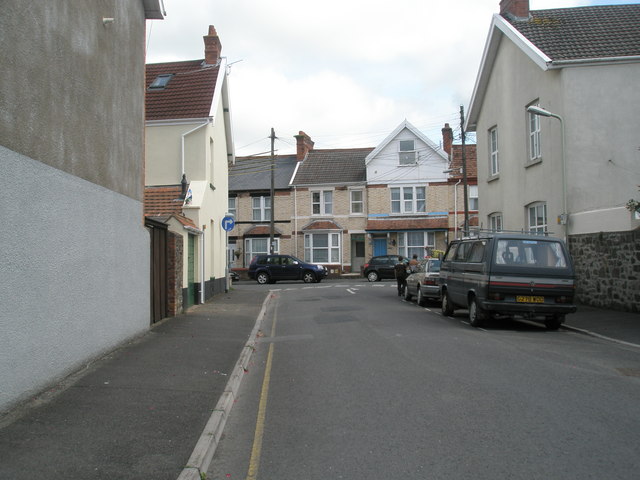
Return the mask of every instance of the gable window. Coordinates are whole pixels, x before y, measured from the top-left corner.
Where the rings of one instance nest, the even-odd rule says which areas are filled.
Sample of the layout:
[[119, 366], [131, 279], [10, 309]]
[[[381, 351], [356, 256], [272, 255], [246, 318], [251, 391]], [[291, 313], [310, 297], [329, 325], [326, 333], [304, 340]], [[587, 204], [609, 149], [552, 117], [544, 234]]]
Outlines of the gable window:
[[315, 191], [311, 192], [312, 198], [312, 215], [332, 215], [333, 213], [332, 207], [333, 201], [333, 191], [329, 190], [324, 191]]
[[340, 263], [340, 233], [315, 233], [313, 234], [305, 234], [304, 241], [304, 254], [306, 262], [319, 263]]
[[528, 208], [528, 215], [529, 231], [533, 233], [540, 233], [542, 234], [547, 232], [547, 216], [546, 203], [541, 202], [530, 205]]
[[498, 132], [497, 127], [493, 127], [493, 128], [489, 130], [489, 136], [490, 158], [490, 176], [494, 176], [499, 174], [498, 146]]
[[476, 212], [479, 208], [478, 193], [478, 186], [476, 185], [472, 185], [468, 186], [468, 193], [469, 201], [468, 206], [469, 210], [476, 210]]
[[416, 164], [416, 157], [415, 144], [414, 140], [401, 140], [399, 143], [399, 165], [412, 165]]
[[252, 198], [253, 221], [267, 221], [271, 219], [271, 196], [257, 196]]
[[426, 213], [426, 187], [415, 187], [394, 187], [390, 189], [391, 197], [391, 212], [396, 214], [403, 213]]
[[532, 113], [528, 113], [529, 121], [529, 160], [533, 161], [541, 158], [540, 133], [540, 117]]
[[488, 219], [489, 223], [489, 227], [491, 231], [497, 232], [501, 232], [503, 227], [502, 226], [503, 224], [502, 215], [500, 212], [496, 212], [489, 215]]
[[407, 258], [411, 258], [415, 254], [419, 259], [424, 258], [427, 251], [425, 247], [431, 248], [435, 247], [435, 232], [427, 231], [410, 231], [408, 232], [398, 232], [398, 250], [399, 254]]
[[151, 89], [164, 89], [168, 84], [171, 79], [174, 75], [172, 74], [161, 74], [163, 75], [158, 75], [154, 80], [149, 86], [148, 88]]
[[350, 212], [353, 214], [360, 214], [364, 213], [363, 190], [350, 190]]
[[235, 218], [237, 218], [237, 213], [236, 215], [237, 207], [237, 198], [238, 197], [232, 196], [228, 198], [228, 210], [227, 208], [228, 213], [232, 215]]

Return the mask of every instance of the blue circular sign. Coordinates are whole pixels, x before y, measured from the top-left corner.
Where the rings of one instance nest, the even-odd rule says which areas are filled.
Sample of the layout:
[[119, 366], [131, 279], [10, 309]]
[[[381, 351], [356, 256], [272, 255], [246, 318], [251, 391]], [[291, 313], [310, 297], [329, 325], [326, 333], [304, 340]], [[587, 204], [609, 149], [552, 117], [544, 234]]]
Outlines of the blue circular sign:
[[222, 220], [221, 224], [223, 229], [226, 231], [232, 231], [235, 225], [235, 221], [233, 217], [231, 216], [225, 216]]

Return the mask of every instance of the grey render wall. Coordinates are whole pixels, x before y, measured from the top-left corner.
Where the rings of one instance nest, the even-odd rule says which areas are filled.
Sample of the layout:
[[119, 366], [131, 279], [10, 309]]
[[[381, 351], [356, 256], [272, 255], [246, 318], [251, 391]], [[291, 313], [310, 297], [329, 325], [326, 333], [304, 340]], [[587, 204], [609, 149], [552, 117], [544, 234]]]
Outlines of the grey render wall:
[[[3, 0], [0, 27], [0, 216], [0, 412], [34, 394], [122, 342], [143, 332], [149, 327], [149, 235], [143, 225], [143, 141], [144, 93], [143, 89], [145, 22], [142, 0], [52, 0], [32, 2]], [[102, 17], [114, 17], [115, 23], [104, 26]]]
[[[3, 0], [0, 18], [0, 121], [0, 145], [87, 180], [139, 200], [143, 199], [143, 147], [144, 107], [145, 19], [142, 1], [108, 0], [51, 0], [43, 1]], [[115, 18], [113, 24], [103, 25], [103, 17]]]

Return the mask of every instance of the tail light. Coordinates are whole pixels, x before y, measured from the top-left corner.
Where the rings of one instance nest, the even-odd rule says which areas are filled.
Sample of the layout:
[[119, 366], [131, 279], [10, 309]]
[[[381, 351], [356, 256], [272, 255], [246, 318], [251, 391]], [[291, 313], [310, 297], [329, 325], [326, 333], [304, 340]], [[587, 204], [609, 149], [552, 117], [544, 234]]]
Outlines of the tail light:
[[365, 263], [363, 268], [366, 268], [364, 269], [368, 268], [369, 264], [367, 263]]
[[434, 278], [424, 278], [422, 282], [423, 285], [437, 285], [436, 279]]
[[500, 293], [496, 292], [492, 292], [494, 293], [489, 293], [488, 298], [491, 300], [500, 301], [504, 300], [504, 295]]

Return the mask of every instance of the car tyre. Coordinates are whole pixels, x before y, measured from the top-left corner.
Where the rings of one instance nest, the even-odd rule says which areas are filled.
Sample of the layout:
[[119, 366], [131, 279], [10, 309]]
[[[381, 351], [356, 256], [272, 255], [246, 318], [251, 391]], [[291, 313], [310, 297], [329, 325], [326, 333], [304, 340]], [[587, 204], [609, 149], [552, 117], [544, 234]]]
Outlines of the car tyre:
[[555, 315], [551, 317], [547, 317], [545, 320], [545, 327], [548, 329], [546, 330], [550, 330], [554, 331], [559, 329], [561, 325], [564, 321], [564, 315]]
[[474, 296], [470, 299], [468, 308], [469, 310], [469, 321], [470, 325], [477, 328], [482, 326], [483, 321], [485, 317], [485, 312], [478, 306], [477, 298]]
[[417, 296], [416, 301], [418, 305], [422, 307], [426, 306], [427, 302], [427, 298], [422, 294], [420, 286], [418, 286], [417, 291]]
[[412, 297], [413, 297], [411, 293], [409, 293], [409, 287], [407, 284], [405, 287], [403, 299], [407, 301], [411, 301]]
[[261, 272], [256, 275], [256, 279], [257, 283], [261, 284], [265, 284], [270, 283], [270, 279], [268, 274], [265, 272]]
[[371, 271], [367, 274], [367, 278], [369, 282], [375, 282], [380, 280], [378, 273], [375, 271]]
[[453, 315], [454, 311], [454, 308], [450, 298], [447, 291], [445, 290], [442, 296], [441, 310], [443, 315], [445, 316], [449, 316]]
[[312, 283], [316, 282], [316, 278], [314, 274], [313, 273], [309, 271], [305, 271], [303, 274], [303, 279], [304, 283]]

